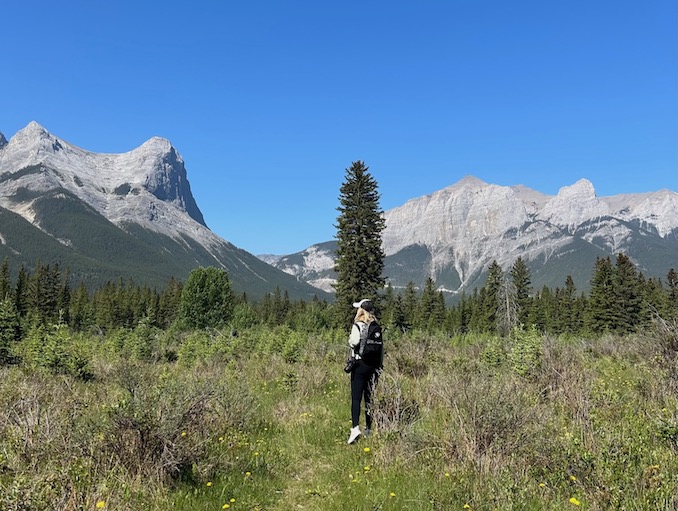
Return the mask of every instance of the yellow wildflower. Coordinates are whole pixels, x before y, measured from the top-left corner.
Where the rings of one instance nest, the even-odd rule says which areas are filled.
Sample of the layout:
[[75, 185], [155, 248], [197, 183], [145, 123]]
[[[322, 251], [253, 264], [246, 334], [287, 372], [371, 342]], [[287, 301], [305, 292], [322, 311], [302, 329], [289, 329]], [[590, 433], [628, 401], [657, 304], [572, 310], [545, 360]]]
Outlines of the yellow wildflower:
[[210, 481], [209, 480], [206, 484], [207, 487], [211, 487], [213, 483]]
[[226, 503], [222, 506], [222, 509], [226, 509], [230, 508], [230, 504]]
[[96, 504], [96, 508], [99, 509], [101, 509], [105, 507], [105, 502], [103, 501], [98, 501]]
[[395, 497], [396, 495], [396, 493], [394, 492], [390, 492], [389, 496], [391, 497]]
[[371, 449], [368, 447], [366, 447], [362, 450], [366, 453], [369, 453]]
[[579, 500], [578, 500], [574, 497], [573, 497], [569, 499], [569, 501], [570, 503], [575, 506], [579, 506], [581, 504]]

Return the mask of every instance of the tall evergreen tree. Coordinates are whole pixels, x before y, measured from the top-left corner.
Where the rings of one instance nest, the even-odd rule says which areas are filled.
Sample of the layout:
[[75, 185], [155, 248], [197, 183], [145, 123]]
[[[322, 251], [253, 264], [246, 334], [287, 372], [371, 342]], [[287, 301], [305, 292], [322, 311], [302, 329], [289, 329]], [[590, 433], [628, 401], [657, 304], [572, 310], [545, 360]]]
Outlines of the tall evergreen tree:
[[577, 309], [575, 306], [577, 298], [576, 291], [576, 287], [572, 276], [568, 275], [565, 282], [565, 286], [560, 296], [558, 305], [560, 324], [560, 332], [570, 333], [571, 334], [579, 332], [581, 325], [581, 319], [577, 315]]
[[11, 286], [9, 272], [9, 259], [5, 258], [0, 269], [0, 301], [7, 297], [11, 296]]
[[363, 298], [367, 298], [377, 301], [379, 292], [383, 289], [385, 280], [382, 274], [384, 265], [384, 257], [381, 234], [385, 226], [383, 214], [379, 204], [380, 196], [377, 183], [362, 161], [356, 161], [346, 171], [345, 179], [340, 189], [340, 205], [337, 209], [340, 213], [337, 219], [337, 256], [334, 269], [337, 273], [335, 304], [338, 312], [338, 318], [341, 324], [350, 324], [352, 316], [352, 303]]
[[534, 324], [540, 331], [555, 333], [559, 332], [558, 311], [558, 295], [561, 293], [557, 289], [555, 294], [548, 286], [544, 285], [539, 295], [538, 302], [534, 308], [539, 310], [536, 316], [537, 319]]
[[162, 328], [167, 328], [173, 323], [177, 316], [181, 298], [182, 284], [172, 277], [171, 276], [164, 290], [159, 299], [158, 312], [158, 325]]
[[381, 318], [383, 325], [387, 325], [392, 328], [395, 323], [395, 302], [396, 296], [393, 288], [390, 283], [386, 284], [385, 292], [383, 298], [381, 302]]
[[420, 296], [415, 318], [415, 327], [422, 329], [427, 329], [432, 325], [430, 325], [437, 298], [437, 293], [434, 280], [430, 277], [427, 277], [424, 287]]
[[409, 281], [405, 288], [402, 298], [402, 311], [407, 327], [408, 328], [413, 326], [415, 321], [417, 308], [418, 308], [418, 296], [417, 291], [413, 282]]
[[15, 304], [9, 297], [0, 298], [0, 366], [11, 361], [11, 352], [12, 344], [18, 339], [19, 333], [19, 320]]
[[82, 330], [90, 326], [94, 323], [94, 315], [92, 305], [90, 301], [89, 293], [84, 283], [81, 282], [76, 291], [70, 303], [70, 311], [69, 315], [72, 327], [76, 330]]
[[615, 329], [624, 333], [634, 331], [641, 322], [642, 302], [642, 296], [639, 284], [639, 276], [635, 266], [628, 256], [621, 253], [617, 255], [614, 271], [614, 286], [613, 286], [615, 302]]
[[601, 333], [613, 329], [616, 317], [615, 310], [614, 285], [614, 273], [610, 257], [596, 259], [594, 273], [591, 282], [591, 286], [587, 321], [587, 325], [590, 330], [595, 333]]
[[488, 269], [488, 276], [485, 284], [481, 290], [482, 302], [481, 306], [482, 312], [481, 329], [484, 331], [496, 331], [497, 325], [497, 313], [499, 308], [504, 276], [503, 270], [496, 260], [493, 260]]
[[29, 276], [24, 266], [22, 265], [19, 270], [14, 294], [15, 298], [16, 310], [20, 317], [24, 317], [27, 313], [29, 308], [29, 292], [28, 288], [29, 284]]
[[448, 310], [446, 325], [448, 330], [466, 334], [469, 330], [469, 325], [472, 313], [472, 300], [468, 298], [463, 291], [462, 294], [457, 304]]
[[404, 312], [403, 300], [400, 294], [397, 294], [394, 301], [393, 314], [393, 321], [392, 326], [396, 329], [404, 333], [409, 329], [411, 325], [408, 322]]
[[513, 285], [515, 289], [515, 296], [518, 314], [518, 321], [526, 326], [529, 317], [531, 301], [531, 296], [532, 292], [530, 271], [522, 257], [518, 257], [511, 269], [510, 274]]

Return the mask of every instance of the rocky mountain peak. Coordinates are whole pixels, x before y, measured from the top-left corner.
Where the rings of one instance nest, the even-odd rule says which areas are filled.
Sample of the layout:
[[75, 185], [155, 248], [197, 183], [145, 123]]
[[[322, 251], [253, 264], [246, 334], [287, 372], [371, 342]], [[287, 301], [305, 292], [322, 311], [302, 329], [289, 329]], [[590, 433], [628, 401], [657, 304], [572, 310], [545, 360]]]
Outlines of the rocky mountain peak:
[[[503, 186], [488, 184], [469, 175], [458, 182], [434, 193], [410, 200], [401, 206], [385, 211], [386, 227], [381, 236], [386, 257], [384, 274], [393, 288], [401, 288], [412, 282], [421, 287], [429, 276], [435, 280], [440, 290], [457, 295], [483, 283], [483, 273], [494, 259], [506, 271], [519, 256], [531, 266], [535, 290], [543, 285], [561, 286], [569, 274], [581, 288], [587, 287], [596, 257], [625, 252], [646, 275], [660, 276], [678, 264], [678, 193], [667, 190], [649, 193], [598, 197], [591, 181], [583, 179], [560, 189], [557, 195], [547, 195], [521, 185]], [[336, 276], [333, 270], [334, 247], [324, 242], [302, 252], [271, 260], [271, 264], [320, 288], [330, 290]]]
[[581, 179], [572, 185], [561, 188], [556, 196], [547, 203], [539, 214], [540, 218], [560, 227], [564, 227], [571, 231], [586, 220], [595, 219], [610, 215], [610, 209], [608, 204], [597, 197], [592, 183], [586, 179]]
[[[140, 146], [126, 153], [108, 154], [90, 152], [70, 144], [48, 132], [44, 127], [33, 121], [14, 135], [0, 152], [0, 174], [16, 175], [16, 179], [6, 179], [0, 196], [10, 197], [22, 188], [41, 193], [56, 188], [61, 188], [73, 193], [115, 224], [130, 222], [143, 223], [146, 227], [165, 233], [176, 233], [177, 216], [187, 213], [195, 221], [205, 227], [204, 219], [191, 192], [182, 158], [166, 138], [153, 137]], [[26, 174], [25, 169], [43, 169], [38, 175], [34, 172]]]
[[169, 152], [174, 150], [174, 148], [169, 140], [161, 137], [154, 136], [132, 151], [141, 151], [152, 152], [160, 154], [165, 154]]
[[155, 286], [164, 285], [170, 277], [184, 280], [196, 266], [213, 266], [227, 269], [234, 288], [251, 296], [269, 295], [276, 289], [283, 289], [292, 296], [307, 299], [322, 293], [257, 259], [251, 254], [230, 244], [208, 229], [191, 191], [182, 157], [167, 139], [154, 137], [133, 150], [123, 153], [96, 153], [79, 148], [51, 134], [37, 122], [31, 122], [7, 141], [0, 137], [0, 253], [9, 256], [15, 266], [42, 260], [59, 260], [72, 271], [71, 275], [85, 283], [98, 285], [109, 280], [128, 278]]
[[1, 149], [8, 144], [7, 140], [4, 135], [0, 132], [0, 149]]

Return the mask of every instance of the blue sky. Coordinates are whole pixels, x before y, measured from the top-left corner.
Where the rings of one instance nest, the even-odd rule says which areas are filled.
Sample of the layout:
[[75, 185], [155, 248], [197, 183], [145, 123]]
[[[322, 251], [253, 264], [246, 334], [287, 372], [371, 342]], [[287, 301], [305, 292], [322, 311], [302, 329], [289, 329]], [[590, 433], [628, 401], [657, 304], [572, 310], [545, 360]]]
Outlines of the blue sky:
[[516, 1], [490, 0], [320, 2], [316, 1], [61, 1], [6, 2], [0, 9], [0, 130], [7, 138], [33, 120], [74, 145], [96, 152], [126, 152], [153, 136], [167, 137], [183, 156], [194, 195], [210, 229], [248, 252], [288, 254], [334, 237], [339, 191], [347, 167], [357, 160], [364, 161], [379, 184], [383, 210], [443, 188], [470, 174], [497, 185], [522, 184], [550, 195], [584, 177], [592, 181], [600, 196], [678, 188], [677, 137], [677, 17], [675, 0]]

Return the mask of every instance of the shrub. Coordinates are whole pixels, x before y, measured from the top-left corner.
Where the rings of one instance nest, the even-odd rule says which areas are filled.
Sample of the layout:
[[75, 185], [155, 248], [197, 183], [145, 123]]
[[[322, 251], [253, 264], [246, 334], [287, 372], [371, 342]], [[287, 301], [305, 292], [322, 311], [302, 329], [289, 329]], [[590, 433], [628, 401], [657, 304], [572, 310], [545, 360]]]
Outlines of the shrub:
[[404, 395], [402, 376], [393, 376], [384, 371], [379, 378], [375, 389], [371, 412], [379, 433], [404, 433], [413, 426], [420, 416], [420, 404], [412, 398]]
[[529, 330], [518, 329], [514, 330], [514, 335], [509, 356], [512, 367], [515, 372], [521, 376], [527, 376], [534, 375], [538, 370], [540, 366], [542, 357], [542, 335], [537, 331], [536, 327], [532, 326]]
[[168, 370], [157, 373], [138, 366], [122, 365], [117, 376], [123, 395], [108, 409], [102, 459], [113, 459], [133, 476], [142, 476], [165, 482], [175, 479], [200, 479], [214, 475], [215, 471], [229, 467], [234, 461], [227, 451], [214, 447], [230, 432], [245, 431], [258, 424], [256, 417], [257, 405], [248, 389], [236, 378], [221, 379], [211, 374], [180, 374]]
[[40, 324], [35, 324], [28, 332], [25, 339], [15, 345], [14, 355], [21, 360], [24, 367], [35, 370], [47, 370], [55, 374], [66, 374], [84, 380], [89, 380], [93, 376], [88, 366], [91, 354], [89, 343], [78, 342], [71, 334], [67, 326], [63, 322], [55, 325], [47, 326]]

